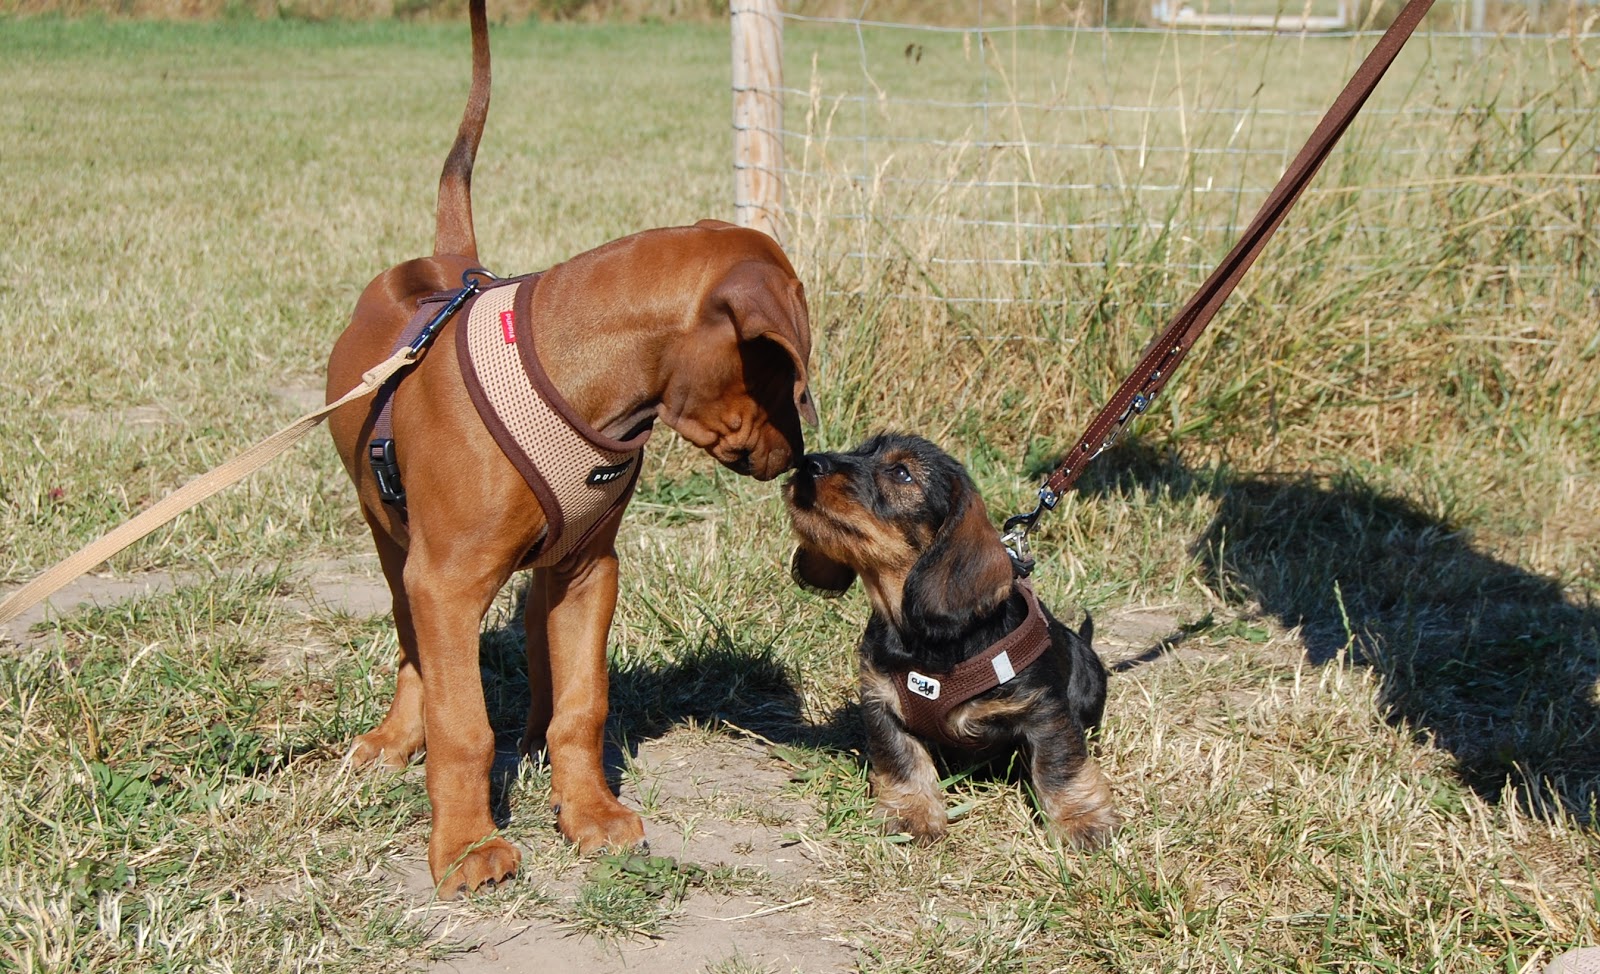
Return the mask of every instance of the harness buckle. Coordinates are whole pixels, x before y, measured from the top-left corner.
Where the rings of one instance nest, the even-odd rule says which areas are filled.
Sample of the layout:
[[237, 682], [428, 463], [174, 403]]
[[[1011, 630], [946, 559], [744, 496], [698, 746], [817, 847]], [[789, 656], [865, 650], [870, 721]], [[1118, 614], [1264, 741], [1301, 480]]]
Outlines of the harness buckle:
[[403, 505], [405, 496], [395, 452], [395, 441], [391, 438], [373, 439], [369, 445], [369, 461], [375, 476], [380, 498], [385, 503], [398, 506]]

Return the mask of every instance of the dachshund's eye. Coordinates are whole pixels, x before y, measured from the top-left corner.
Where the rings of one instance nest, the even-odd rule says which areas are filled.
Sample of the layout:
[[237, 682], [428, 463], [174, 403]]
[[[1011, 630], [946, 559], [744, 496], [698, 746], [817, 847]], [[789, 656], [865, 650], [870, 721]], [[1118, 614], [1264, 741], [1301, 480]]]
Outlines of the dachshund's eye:
[[896, 482], [908, 484], [914, 481], [908, 469], [903, 464], [896, 464], [888, 468], [887, 472], [889, 477]]

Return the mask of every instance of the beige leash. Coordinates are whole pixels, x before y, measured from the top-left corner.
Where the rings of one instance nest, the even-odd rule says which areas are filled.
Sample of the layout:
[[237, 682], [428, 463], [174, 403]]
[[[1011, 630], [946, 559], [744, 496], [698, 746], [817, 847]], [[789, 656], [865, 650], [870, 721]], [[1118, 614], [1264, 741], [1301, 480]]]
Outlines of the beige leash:
[[43, 572], [0, 602], [0, 625], [10, 622], [81, 575], [219, 491], [248, 477], [298, 442], [334, 410], [376, 392], [392, 375], [416, 361], [421, 352], [413, 347], [402, 347], [392, 356], [362, 375], [362, 382], [339, 399], [305, 415], [220, 466], [188, 482], [120, 526]]

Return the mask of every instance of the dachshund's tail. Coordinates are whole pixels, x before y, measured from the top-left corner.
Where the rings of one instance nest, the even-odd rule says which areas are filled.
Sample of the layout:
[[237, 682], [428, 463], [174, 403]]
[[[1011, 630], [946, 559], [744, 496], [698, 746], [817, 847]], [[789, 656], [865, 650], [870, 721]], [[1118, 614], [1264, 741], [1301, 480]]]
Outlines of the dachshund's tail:
[[491, 81], [489, 43], [485, 0], [469, 0], [472, 58], [472, 76], [467, 102], [455, 141], [446, 159], [440, 177], [436, 218], [435, 255], [460, 255], [476, 260], [477, 252], [471, 205], [471, 179], [477, 150], [484, 128], [489, 106]]

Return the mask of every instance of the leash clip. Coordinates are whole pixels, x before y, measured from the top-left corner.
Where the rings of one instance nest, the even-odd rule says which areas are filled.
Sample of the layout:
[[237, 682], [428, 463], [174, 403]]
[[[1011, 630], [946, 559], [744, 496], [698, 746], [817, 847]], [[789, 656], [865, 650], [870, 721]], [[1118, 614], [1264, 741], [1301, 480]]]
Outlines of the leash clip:
[[1012, 560], [1014, 570], [1019, 577], [1029, 577], [1035, 565], [1035, 560], [1029, 552], [1028, 535], [1044, 512], [1053, 509], [1059, 501], [1060, 495], [1046, 485], [1039, 489], [1039, 503], [1033, 511], [1015, 515], [1005, 521], [1001, 540]]
[[472, 268], [463, 272], [461, 278], [462, 286], [454, 295], [417, 334], [408, 345], [413, 358], [419, 357], [423, 349], [430, 345], [435, 335], [442, 327], [468, 300], [481, 291], [483, 285], [496, 279], [492, 274], [481, 268]]

